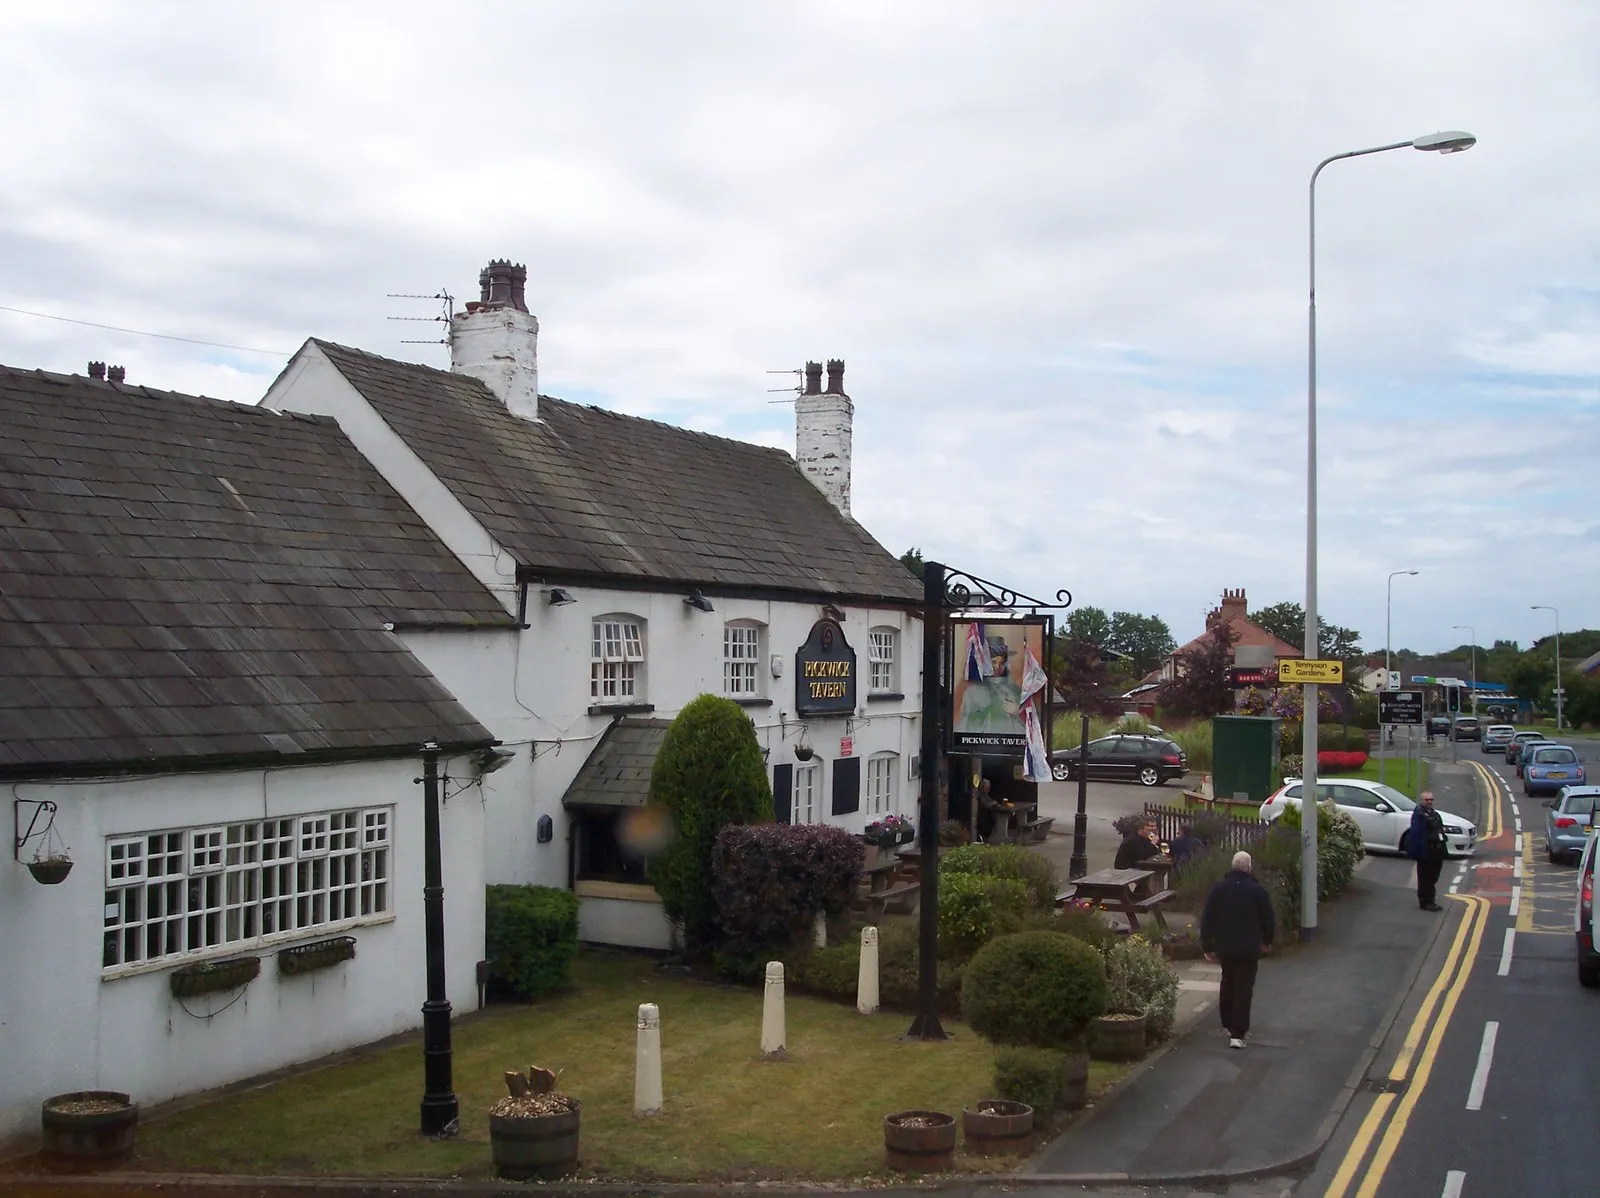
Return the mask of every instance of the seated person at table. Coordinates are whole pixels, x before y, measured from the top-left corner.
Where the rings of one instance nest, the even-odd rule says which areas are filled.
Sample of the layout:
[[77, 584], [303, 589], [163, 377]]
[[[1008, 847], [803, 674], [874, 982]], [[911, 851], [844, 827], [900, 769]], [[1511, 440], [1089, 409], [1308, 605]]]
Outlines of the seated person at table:
[[1118, 849], [1114, 861], [1114, 868], [1119, 869], [1137, 868], [1139, 862], [1160, 855], [1160, 849], [1151, 838], [1151, 825], [1147, 823], [1138, 826], [1125, 837]]
[[984, 779], [980, 784], [976, 796], [979, 810], [977, 828], [980, 839], [987, 841], [991, 835], [997, 822], [994, 813], [1004, 805], [992, 795], [990, 780]]
[[1191, 824], [1184, 823], [1179, 826], [1179, 835], [1170, 845], [1169, 853], [1177, 870], [1181, 872], [1184, 863], [1188, 858], [1197, 856], [1205, 851], [1205, 843], [1193, 835]]

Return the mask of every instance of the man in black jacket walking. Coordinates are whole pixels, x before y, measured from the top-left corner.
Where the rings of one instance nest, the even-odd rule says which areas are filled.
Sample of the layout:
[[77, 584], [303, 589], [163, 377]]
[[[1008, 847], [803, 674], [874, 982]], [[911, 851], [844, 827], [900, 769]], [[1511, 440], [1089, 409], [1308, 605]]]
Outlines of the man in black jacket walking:
[[1249, 853], [1241, 851], [1233, 855], [1231, 871], [1215, 884], [1208, 895], [1201, 921], [1201, 940], [1206, 959], [1221, 964], [1222, 974], [1219, 998], [1219, 1017], [1234, 1049], [1243, 1049], [1249, 1030], [1253, 990], [1260, 956], [1270, 951], [1275, 937], [1275, 918], [1269, 893], [1252, 875], [1253, 863]]

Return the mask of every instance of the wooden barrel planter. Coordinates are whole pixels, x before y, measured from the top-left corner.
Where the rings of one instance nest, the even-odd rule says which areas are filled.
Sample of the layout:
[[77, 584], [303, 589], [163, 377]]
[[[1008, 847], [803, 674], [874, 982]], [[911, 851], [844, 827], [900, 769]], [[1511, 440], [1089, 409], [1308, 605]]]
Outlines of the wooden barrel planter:
[[982, 1156], [1025, 1155], [1031, 1146], [1035, 1111], [1027, 1104], [1005, 1100], [991, 1099], [979, 1101], [976, 1109], [962, 1108], [962, 1126], [964, 1146], [969, 1153]]
[[1137, 1059], [1145, 1053], [1146, 1017], [1141, 1013], [1115, 1012], [1097, 1018], [1092, 1023], [1090, 1047], [1092, 1056], [1098, 1060], [1120, 1061]]
[[884, 1118], [884, 1139], [887, 1165], [892, 1169], [903, 1172], [920, 1173], [946, 1171], [952, 1168], [956, 1138], [956, 1120], [946, 1113], [922, 1110], [910, 1110], [889, 1115]]
[[94, 1090], [64, 1093], [46, 1099], [42, 1105], [42, 1156], [52, 1165], [88, 1169], [114, 1166], [125, 1162], [133, 1153], [139, 1109], [126, 1093]]
[[509, 1180], [555, 1180], [569, 1175], [578, 1169], [581, 1106], [574, 1105], [574, 1109], [563, 1113], [535, 1116], [489, 1116], [492, 1157], [497, 1175]]
[[1089, 1056], [1084, 1053], [1078, 1053], [1069, 1057], [1061, 1103], [1063, 1109], [1070, 1111], [1080, 1110], [1087, 1106], [1088, 1100]]

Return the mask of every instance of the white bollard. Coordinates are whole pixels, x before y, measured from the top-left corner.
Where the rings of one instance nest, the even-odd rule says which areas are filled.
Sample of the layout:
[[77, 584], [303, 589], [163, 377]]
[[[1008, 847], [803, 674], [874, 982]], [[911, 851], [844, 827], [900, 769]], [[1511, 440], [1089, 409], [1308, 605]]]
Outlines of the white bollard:
[[780, 1060], [787, 1058], [786, 1043], [786, 1024], [784, 1000], [784, 967], [781, 961], [768, 962], [766, 968], [761, 1047], [763, 1058], [770, 1060]]
[[814, 948], [827, 948], [827, 919], [825, 913], [819, 911], [814, 918], [813, 929]]
[[649, 1118], [661, 1115], [663, 1103], [659, 1010], [656, 1004], [648, 1003], [639, 1005], [637, 1019], [636, 1062], [634, 1113], [635, 1118]]
[[878, 928], [868, 925], [862, 931], [859, 962], [857, 1008], [859, 1013], [870, 1016], [879, 1012], [879, 969]]

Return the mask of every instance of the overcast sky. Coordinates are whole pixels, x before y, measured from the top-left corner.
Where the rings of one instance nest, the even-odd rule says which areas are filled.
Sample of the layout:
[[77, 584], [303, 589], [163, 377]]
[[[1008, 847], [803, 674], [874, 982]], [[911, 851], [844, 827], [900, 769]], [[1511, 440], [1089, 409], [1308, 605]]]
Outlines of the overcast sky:
[[1320, 157], [1459, 127], [1481, 139], [1472, 152], [1442, 157], [1407, 149], [1330, 166], [1318, 187], [1322, 613], [1382, 650], [1388, 572], [1421, 570], [1394, 583], [1393, 644], [1429, 651], [1466, 641], [1547, 635], [1558, 605], [1564, 630], [1600, 623], [1600, 5], [1582, 1], [1273, 4], [1249, 3], [819, 3], [93, 4], [11, 7], [0, 53], [6, 168], [0, 175], [0, 305], [277, 353], [249, 353], [98, 330], [0, 310], [0, 362], [80, 373], [90, 358], [126, 363], [130, 381], [253, 403], [308, 335], [444, 367], [439, 325], [385, 319], [435, 314], [438, 304], [384, 298], [447, 289], [463, 303], [489, 257], [527, 262], [544, 392], [793, 449], [792, 409], [767, 392], [807, 359], [842, 356], [856, 407], [854, 513], [881, 540], [1041, 595], [1066, 586], [1080, 603], [1162, 615], [1183, 641], [1227, 588], [1246, 588], [1252, 607], [1304, 597], [1307, 178]]

